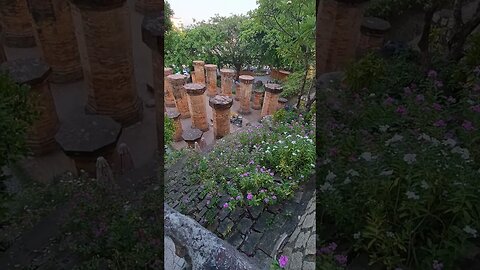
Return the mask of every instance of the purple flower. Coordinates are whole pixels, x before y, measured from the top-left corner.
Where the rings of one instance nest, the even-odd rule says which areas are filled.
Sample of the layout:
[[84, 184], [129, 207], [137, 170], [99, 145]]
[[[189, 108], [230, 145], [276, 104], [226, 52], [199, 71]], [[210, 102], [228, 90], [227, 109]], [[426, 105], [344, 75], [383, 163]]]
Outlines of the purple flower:
[[447, 101], [451, 103], [455, 103], [456, 101], [456, 99], [454, 97], [450, 96], [447, 98]]
[[446, 126], [446, 122], [444, 120], [440, 119], [441, 120], [437, 120], [436, 123], [435, 121], [433, 125], [436, 127], [444, 127]]
[[442, 110], [442, 106], [441, 105], [437, 103], [433, 103], [432, 106], [435, 110], [440, 111]]
[[208, 206], [210, 204], [210, 200], [207, 200], [206, 203]]
[[465, 119], [462, 125], [462, 126], [465, 130], [470, 131], [475, 129], [471, 121], [466, 120]]
[[268, 203], [269, 201], [268, 197], [267, 199], [266, 197], [264, 200], [265, 203]]
[[405, 87], [404, 90], [404, 94], [408, 96], [412, 94], [412, 91], [410, 87]]
[[251, 159], [249, 163], [250, 165], [254, 164], [254, 161], [252, 160]]
[[435, 70], [431, 70], [429, 71], [428, 72], [428, 78], [435, 79], [436, 79], [437, 75], [438, 75], [436, 71]]
[[407, 114], [407, 110], [405, 106], [400, 105], [400, 106], [397, 107], [396, 112], [397, 113], [401, 115], [402, 115], [402, 116]]
[[342, 255], [338, 254], [339, 255], [335, 255], [334, 258], [337, 262], [339, 264], [342, 266], [346, 266], [347, 261], [348, 259], [346, 255]]
[[241, 196], [239, 194], [236, 198], [236, 200], [240, 200], [241, 198]]
[[253, 195], [250, 193], [247, 194], [247, 199], [250, 200], [254, 199], [253, 198]]
[[389, 96], [385, 99], [384, 104], [385, 105], [389, 105], [393, 104], [394, 100], [394, 99]]
[[278, 198], [274, 195], [270, 198], [272, 198], [272, 200], [276, 200]]
[[434, 270], [442, 270], [443, 268], [443, 263], [441, 263], [436, 260], [435, 261], [434, 259], [433, 264], [432, 266]]
[[281, 255], [278, 261], [281, 268], [285, 268], [286, 264], [287, 266], [288, 261], [288, 257], [283, 255]]
[[480, 113], [480, 104], [478, 105], [473, 106], [472, 105], [471, 110], [475, 112]]
[[266, 191], [263, 189], [262, 189], [258, 192], [263, 193]]
[[229, 206], [229, 204], [228, 203], [224, 203], [223, 206], [223, 208], [228, 208]]
[[435, 80], [434, 85], [436, 88], [440, 88], [443, 87], [443, 82], [439, 80]]
[[270, 172], [270, 176], [274, 176], [274, 175], [273, 171], [271, 174]]
[[337, 247], [337, 244], [334, 242], [333, 242], [329, 244], [325, 247], [321, 247], [320, 249], [320, 253], [325, 254], [330, 254], [334, 252]]
[[417, 95], [415, 100], [416, 100], [417, 103], [420, 103], [424, 101], [425, 99], [424, 95], [422, 94], [418, 94], [420, 95]]

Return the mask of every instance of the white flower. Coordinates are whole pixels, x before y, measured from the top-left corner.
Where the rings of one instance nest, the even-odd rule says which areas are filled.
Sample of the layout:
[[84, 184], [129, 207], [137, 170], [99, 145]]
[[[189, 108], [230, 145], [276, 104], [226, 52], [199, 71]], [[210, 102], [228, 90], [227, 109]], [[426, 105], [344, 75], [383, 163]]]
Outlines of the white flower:
[[295, 144], [296, 142], [297, 141], [292, 141], [292, 144]]
[[397, 134], [396, 133], [393, 137], [385, 142], [385, 145], [388, 146], [392, 143], [393, 143], [403, 140], [403, 136]]
[[333, 191], [334, 189], [332, 185], [328, 182], [324, 183], [324, 184], [320, 186], [320, 190], [323, 192], [329, 191]]
[[416, 162], [416, 154], [405, 154], [403, 158], [404, 161], [408, 164], [414, 164], [412, 163]]
[[472, 228], [468, 225], [467, 225], [463, 228], [463, 232], [464, 231], [468, 234], [469, 234], [474, 238], [478, 237], [477, 236], [477, 230]]
[[359, 239], [361, 235], [361, 233], [359, 232], [355, 233], [353, 235], [354, 240], [355, 239]]
[[329, 171], [329, 172], [325, 179], [327, 180], [325, 181], [330, 181], [336, 178], [336, 176], [333, 172]]
[[461, 154], [461, 157], [466, 160], [470, 158], [470, 154], [468, 150], [469, 149], [463, 148], [457, 146], [455, 147], [450, 151], [453, 153]]
[[346, 172], [348, 175], [355, 176], [359, 176], [359, 173], [356, 171], [352, 169], [351, 169]]
[[442, 143], [445, 145], [449, 145], [447, 146], [454, 147], [456, 145], [456, 141], [450, 138], [446, 140], [445, 139]]
[[404, 194], [406, 195], [408, 199], [412, 199], [417, 200], [420, 198], [415, 192], [411, 191], [408, 191]]
[[391, 232], [389, 230], [386, 234], [388, 237], [393, 238], [394, 236], [395, 235]]
[[351, 179], [348, 177], [344, 180], [343, 184], [347, 184], [351, 183]]
[[380, 125], [379, 130], [382, 132], [386, 132], [390, 126], [388, 125]]
[[385, 170], [379, 173], [381, 174], [378, 175], [383, 176], [389, 176], [393, 174], [393, 170]]
[[331, 159], [327, 158], [323, 163], [323, 165], [329, 164], [331, 161]]
[[425, 189], [428, 189], [429, 187], [428, 183], [424, 180], [422, 180], [421, 183], [421, 187]]
[[369, 152], [365, 152], [361, 154], [360, 157], [367, 161], [371, 161], [373, 158], [371, 153]]

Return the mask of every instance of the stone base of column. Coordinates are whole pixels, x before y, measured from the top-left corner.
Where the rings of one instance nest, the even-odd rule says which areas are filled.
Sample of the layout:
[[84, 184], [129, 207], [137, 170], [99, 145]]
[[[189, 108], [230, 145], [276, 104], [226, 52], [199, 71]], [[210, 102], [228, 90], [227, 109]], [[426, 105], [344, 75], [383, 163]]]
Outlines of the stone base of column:
[[[54, 138], [55, 134], [50, 134], [49, 136], [45, 137], [45, 140], [39, 140], [32, 138], [27, 138], [26, 140], [26, 144], [29, 149], [34, 155], [39, 156], [52, 152], [60, 148]], [[57, 128], [58, 130], [58, 125]]]
[[35, 36], [8, 36], [6, 35], [4, 39], [4, 44], [6, 47], [15, 48], [31, 48], [36, 46]]
[[49, 79], [50, 82], [53, 83], [60, 84], [76, 82], [82, 80], [84, 76], [83, 74], [83, 70], [81, 66], [78, 67], [69, 71], [52, 71], [52, 73]]
[[136, 123], [143, 119], [143, 103], [141, 99], [137, 98], [136, 102], [131, 106], [121, 110], [117, 112], [107, 111], [103, 111], [95, 108], [89, 104], [86, 105], [85, 110], [86, 114], [93, 114], [104, 115], [112, 117], [116, 122], [120, 123], [123, 127], [127, 127]]

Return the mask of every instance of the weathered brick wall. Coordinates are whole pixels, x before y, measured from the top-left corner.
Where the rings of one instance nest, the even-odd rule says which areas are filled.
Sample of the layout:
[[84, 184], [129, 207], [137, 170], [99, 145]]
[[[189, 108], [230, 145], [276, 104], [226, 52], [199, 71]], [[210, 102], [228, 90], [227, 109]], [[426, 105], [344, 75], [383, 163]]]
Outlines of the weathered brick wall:
[[170, 83], [166, 77], [173, 74], [173, 70], [170, 68], [164, 68], [164, 88], [165, 106], [168, 107], [176, 107], [175, 101], [171, 84]]
[[61, 83], [79, 80], [83, 77], [83, 73], [73, 23], [70, 7], [70, 3], [66, 0], [30, 0], [30, 10], [32, 14], [33, 22], [38, 45], [42, 50], [45, 61], [52, 67], [52, 73], [50, 79], [52, 82]]
[[163, 6], [162, 0], [135, 0], [135, 10], [142, 13], [146, 14], [147, 13], [159, 12], [162, 10], [162, 6]]
[[5, 46], [10, 47], [27, 48], [32, 47], [36, 44], [32, 26], [32, 19], [28, 10], [27, 1], [25, 0], [0, 0], [0, 20], [2, 25], [5, 42]]
[[142, 106], [136, 90], [136, 84], [133, 65], [131, 31], [129, 11], [127, 4], [123, 3], [120, 7], [110, 8], [103, 8], [99, 11], [85, 8], [72, 7], [76, 34], [88, 89], [88, 96], [87, 111], [94, 113], [111, 116], [115, 120], [125, 125], [134, 124], [142, 118]]

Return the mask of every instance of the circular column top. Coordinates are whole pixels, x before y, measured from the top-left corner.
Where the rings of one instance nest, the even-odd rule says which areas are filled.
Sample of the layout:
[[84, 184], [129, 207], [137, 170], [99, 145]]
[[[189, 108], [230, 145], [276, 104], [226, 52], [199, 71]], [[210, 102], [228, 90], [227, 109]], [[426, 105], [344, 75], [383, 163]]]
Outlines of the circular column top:
[[362, 23], [361, 28], [362, 33], [370, 34], [374, 34], [381, 35], [387, 32], [391, 27], [390, 23], [389, 22], [379, 18], [373, 17], [365, 17]]
[[224, 69], [220, 69], [220, 72], [223, 76], [232, 77], [235, 75], [235, 70], [231, 69], [222, 68]]
[[205, 62], [201, 60], [195, 60], [194, 62], [193, 60], [193, 65], [205, 65]]
[[6, 62], [0, 65], [0, 72], [4, 72], [8, 73], [12, 80], [18, 84], [26, 84], [31, 86], [36, 85], [43, 82], [47, 79], [51, 72], [51, 68], [44, 61], [39, 58], [22, 58], [15, 60]]
[[207, 87], [203, 84], [193, 83], [187, 83], [189, 84], [185, 84], [184, 87], [186, 91], [189, 95], [195, 95], [193, 96], [201, 95], [205, 92], [206, 88]]
[[171, 68], [164, 68], [164, 77], [166, 77], [173, 74], [173, 69]]
[[286, 103], [289, 101], [285, 98], [279, 98], [278, 101], [280, 103]]
[[252, 91], [255, 93], [263, 94], [265, 91], [264, 90], [260, 88], [257, 88]]
[[283, 87], [281, 85], [277, 84], [269, 83], [270, 84], [265, 84], [265, 91], [272, 93], [281, 93], [283, 91]]
[[105, 147], [116, 144], [122, 131], [121, 125], [109, 117], [98, 115], [86, 115], [79, 117], [63, 122], [55, 136], [56, 140], [64, 151], [72, 153], [94, 154]]
[[171, 119], [177, 119], [181, 114], [176, 110], [172, 111], [170, 111], [167, 113], [167, 117]]
[[187, 77], [183, 75], [179, 74], [171, 74], [173, 75], [168, 75], [167, 78], [171, 83], [173, 85], [183, 85], [185, 82]]
[[203, 133], [200, 129], [197, 129], [196, 128], [192, 129], [184, 130], [182, 134], [182, 138], [186, 141], [189, 142], [193, 142], [197, 141], [202, 137]]
[[205, 64], [205, 69], [210, 70], [215, 70], [217, 69], [217, 65], [211, 64]]
[[238, 77], [240, 78], [239, 79], [241, 83], [248, 84], [253, 84], [254, 80], [254, 77], [249, 75], [242, 75]]
[[221, 110], [228, 109], [233, 105], [233, 100], [231, 97], [223, 95], [217, 95], [215, 96], [210, 98], [209, 100], [209, 104], [212, 108]]

